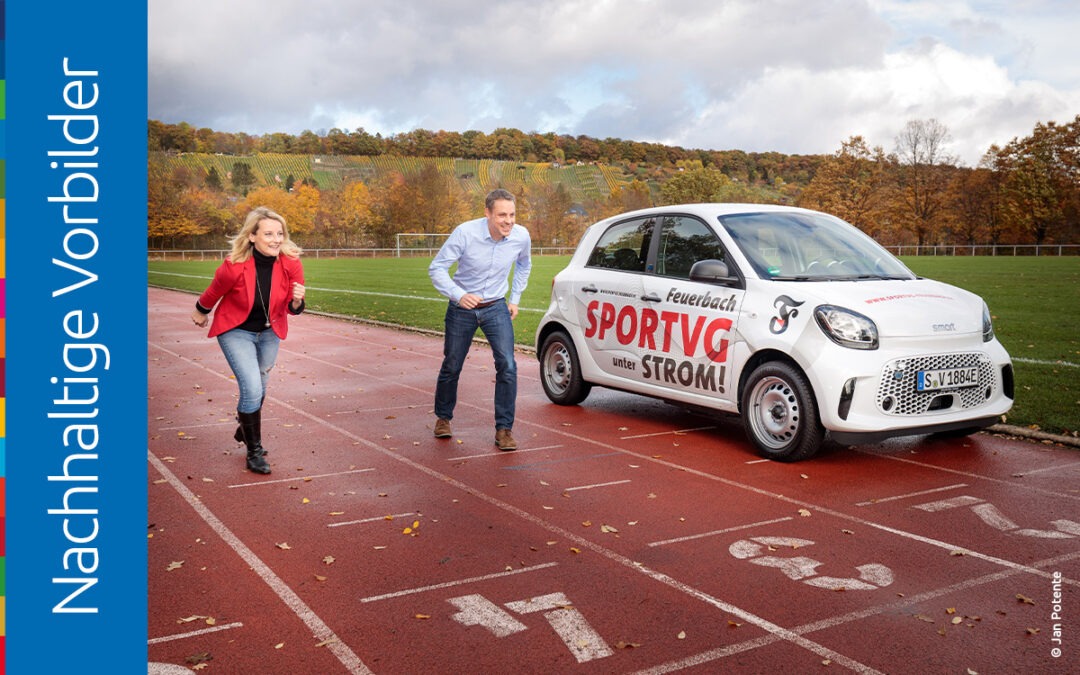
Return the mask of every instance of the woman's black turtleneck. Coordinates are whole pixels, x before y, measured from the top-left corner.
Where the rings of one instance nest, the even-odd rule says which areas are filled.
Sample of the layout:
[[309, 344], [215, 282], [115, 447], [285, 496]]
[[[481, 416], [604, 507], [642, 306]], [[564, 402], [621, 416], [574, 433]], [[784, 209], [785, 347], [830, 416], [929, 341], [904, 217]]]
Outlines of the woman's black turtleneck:
[[278, 257], [261, 254], [254, 246], [251, 251], [255, 262], [257, 285], [252, 291], [255, 297], [252, 309], [247, 318], [238, 328], [249, 331], [256, 332], [268, 329], [270, 300], [273, 267]]

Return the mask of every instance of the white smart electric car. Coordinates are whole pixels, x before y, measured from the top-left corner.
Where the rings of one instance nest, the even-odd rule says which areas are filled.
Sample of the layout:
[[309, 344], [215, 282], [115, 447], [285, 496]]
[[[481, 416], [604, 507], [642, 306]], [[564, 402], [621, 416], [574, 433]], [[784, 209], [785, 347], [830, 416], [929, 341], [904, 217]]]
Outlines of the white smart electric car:
[[826, 434], [841, 444], [869, 443], [895, 436], [936, 433], [969, 434], [994, 423], [1013, 406], [1014, 386], [1011, 359], [994, 335], [990, 314], [982, 298], [959, 288], [917, 276], [870, 237], [836, 217], [805, 209], [755, 204], [692, 204], [645, 209], [609, 218], [589, 226], [568, 266], [554, 277], [550, 305], [535, 334], [544, 392], [556, 404], [576, 405], [586, 398], [593, 384], [642, 394], [685, 405], [741, 414], [746, 433], [763, 456], [788, 462], [815, 455]]

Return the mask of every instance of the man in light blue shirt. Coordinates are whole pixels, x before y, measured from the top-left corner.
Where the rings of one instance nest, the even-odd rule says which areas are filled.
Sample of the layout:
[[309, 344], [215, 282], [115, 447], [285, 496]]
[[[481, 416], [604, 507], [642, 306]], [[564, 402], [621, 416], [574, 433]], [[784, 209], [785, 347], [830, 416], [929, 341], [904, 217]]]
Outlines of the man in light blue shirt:
[[[512, 320], [517, 316], [521, 296], [526, 287], [531, 267], [531, 238], [527, 228], [515, 224], [515, 197], [505, 189], [495, 189], [487, 195], [485, 201], [485, 217], [465, 222], [457, 226], [440, 249], [429, 267], [429, 275], [436, 289], [449, 299], [445, 320], [444, 357], [438, 376], [435, 395], [436, 422], [433, 434], [438, 438], [449, 438], [452, 434], [450, 423], [456, 403], [459, 376], [477, 329], [481, 330], [491, 346], [496, 369], [495, 401], [495, 443], [500, 450], [514, 450], [518, 447], [511, 433], [515, 414], [517, 379]], [[512, 284], [508, 283], [511, 267], [514, 271]], [[456, 262], [457, 268], [452, 277], [449, 271]]]

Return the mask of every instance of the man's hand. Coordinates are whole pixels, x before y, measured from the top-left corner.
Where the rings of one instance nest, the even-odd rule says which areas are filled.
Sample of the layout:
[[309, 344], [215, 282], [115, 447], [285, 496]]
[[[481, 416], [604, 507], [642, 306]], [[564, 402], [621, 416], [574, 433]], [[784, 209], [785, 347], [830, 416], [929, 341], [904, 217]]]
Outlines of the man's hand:
[[518, 314], [519, 309], [517, 304], [508, 303], [508, 307], [510, 314], [511, 320], [514, 320]]
[[458, 302], [459, 306], [465, 309], [474, 309], [477, 305], [483, 301], [482, 297], [476, 294], [471, 293], [467, 293], [461, 297]]

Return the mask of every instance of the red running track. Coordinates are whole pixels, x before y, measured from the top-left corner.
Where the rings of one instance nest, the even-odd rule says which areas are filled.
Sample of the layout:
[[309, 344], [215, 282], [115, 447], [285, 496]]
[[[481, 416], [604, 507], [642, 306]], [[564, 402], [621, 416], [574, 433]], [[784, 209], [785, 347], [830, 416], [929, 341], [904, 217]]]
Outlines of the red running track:
[[149, 672], [260, 673], [733, 673], [846, 671], [892, 673], [1075, 673], [1080, 648], [1080, 456], [1074, 449], [1004, 439], [986, 434], [950, 441], [923, 438], [855, 448], [833, 446], [808, 463], [784, 464], [757, 459], [736, 420], [705, 417], [639, 396], [598, 389], [579, 407], [555, 407], [542, 393], [534, 355], [519, 352], [518, 452], [500, 452], [493, 446], [493, 367], [487, 346], [477, 344], [467, 360], [452, 440], [433, 439], [432, 391], [441, 356], [441, 338], [306, 314], [291, 321], [264, 407], [263, 437], [274, 473], [265, 477], [245, 471], [242, 447], [233, 441], [236, 388], [218, 346], [190, 323], [191, 295], [149, 289]]

